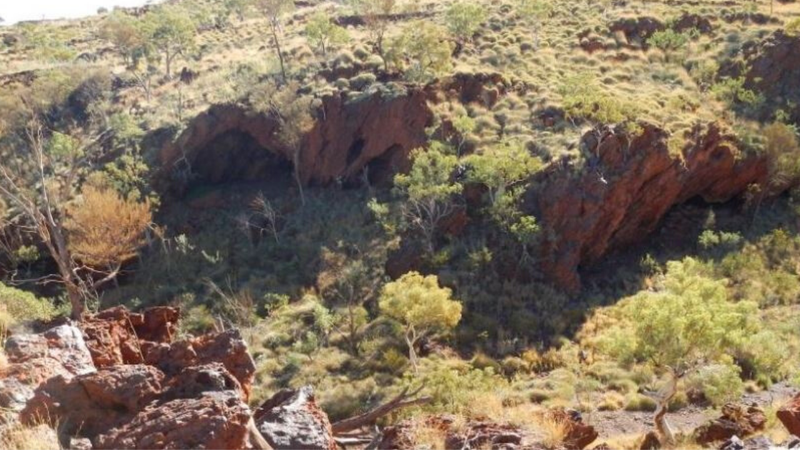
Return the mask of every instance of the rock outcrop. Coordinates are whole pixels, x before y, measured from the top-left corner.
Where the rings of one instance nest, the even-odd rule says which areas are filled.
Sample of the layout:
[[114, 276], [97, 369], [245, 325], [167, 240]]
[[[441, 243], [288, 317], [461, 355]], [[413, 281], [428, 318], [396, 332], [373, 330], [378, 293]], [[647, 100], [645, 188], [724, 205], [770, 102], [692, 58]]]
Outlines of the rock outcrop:
[[767, 175], [766, 161], [761, 157], [744, 155], [737, 147], [737, 140], [718, 124], [712, 123], [704, 127], [696, 127], [687, 137], [688, 146], [682, 149], [681, 155], [671, 153], [668, 147], [668, 133], [655, 126], [641, 123], [641, 132], [632, 137], [612, 126], [589, 131], [583, 138], [582, 147], [588, 156], [587, 167], [577, 174], [569, 163], [554, 163], [549, 169], [534, 178], [536, 188], [527, 193], [525, 211], [536, 216], [551, 239], [542, 244], [542, 269], [556, 285], [573, 292], [580, 288], [579, 267], [596, 262], [609, 251], [639, 242], [655, 229], [670, 208], [697, 196], [709, 202], [725, 202], [746, 191], [749, 185], [763, 181]]
[[550, 419], [565, 425], [565, 433], [563, 441], [563, 446], [569, 450], [582, 450], [597, 439], [599, 434], [592, 426], [584, 423], [581, 415], [577, 411], [571, 410], [554, 410], [549, 413]]
[[790, 402], [779, 409], [777, 413], [777, 417], [792, 435], [800, 437], [800, 393], [790, 401]]
[[788, 113], [793, 123], [800, 124], [800, 36], [790, 36], [779, 29], [762, 41], [750, 41], [744, 44], [737, 57], [723, 63], [719, 73], [720, 77], [744, 77], [744, 87], [764, 95], [766, 102], [761, 110], [761, 120], [773, 120], [774, 110], [781, 109]]
[[251, 419], [251, 411], [235, 391], [207, 392], [196, 398], [178, 399], [161, 404], [157, 404], [140, 412], [131, 421], [100, 436], [95, 441], [95, 449], [157, 449], [168, 448], [181, 449], [185, 448], [236, 449], [250, 448], [248, 424]]
[[63, 436], [90, 442], [93, 448], [251, 448], [253, 432], [251, 411], [246, 403], [256, 367], [237, 331], [212, 334], [186, 340], [176, 340], [179, 309], [165, 307], [151, 308], [138, 315], [120, 306], [86, 318], [83, 322], [56, 326], [40, 334], [23, 334], [10, 337], [5, 344], [9, 364], [0, 378], [0, 399], [2, 406], [17, 414], [7, 419], [31, 425], [46, 422], [57, 424]]
[[278, 121], [268, 114], [254, 113], [244, 106], [222, 105], [212, 107], [192, 120], [180, 136], [160, 151], [159, 157], [162, 168], [162, 179], [167, 179], [173, 171], [187, 165], [200, 181], [207, 183], [238, 181], [268, 180], [280, 173], [291, 172], [295, 160], [299, 165], [298, 173], [303, 182], [327, 183], [356, 176], [367, 166], [371, 179], [390, 175], [396, 169], [405, 167], [409, 151], [426, 143], [425, 128], [431, 124], [433, 115], [427, 104], [427, 94], [422, 90], [393, 83], [388, 87], [375, 85], [355, 99], [348, 99], [344, 93], [325, 97], [316, 112], [315, 124], [303, 139], [298, 156], [278, 138]]
[[307, 386], [297, 390], [288, 390], [280, 391], [261, 405], [254, 413], [254, 418], [258, 429], [261, 434], [275, 450], [335, 450], [337, 446], [333, 438], [333, 434], [328, 417], [316, 404], [312, 387]]
[[694, 437], [697, 442], [702, 445], [706, 445], [713, 442], [722, 442], [734, 437], [746, 437], [764, 429], [766, 424], [766, 417], [762, 408], [754, 406], [747, 406], [736, 404], [725, 404], [722, 409], [722, 416], [709, 422], [696, 429], [694, 433]]
[[69, 380], [76, 376], [92, 373], [96, 370], [80, 329], [71, 325], [60, 325], [40, 334], [15, 335], [6, 340], [5, 349], [9, 365], [0, 373], [0, 408], [16, 412], [23, 410], [39, 385], [54, 377]]

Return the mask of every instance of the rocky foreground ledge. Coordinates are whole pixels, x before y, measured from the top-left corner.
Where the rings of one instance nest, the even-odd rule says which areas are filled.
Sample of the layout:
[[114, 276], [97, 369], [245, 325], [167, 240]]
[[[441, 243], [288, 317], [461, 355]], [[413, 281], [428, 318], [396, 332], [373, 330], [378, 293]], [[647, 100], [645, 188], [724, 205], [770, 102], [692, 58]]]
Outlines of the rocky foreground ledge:
[[[37, 424], [45, 422], [57, 427], [64, 448], [206, 448], [229, 449], [260, 448], [299, 448], [299, 442], [280, 441], [288, 436], [264, 420], [256, 421], [247, 403], [255, 371], [255, 365], [239, 332], [234, 330], [176, 341], [178, 308], [161, 307], [148, 309], [139, 315], [119, 306], [87, 318], [84, 322], [57, 325], [40, 334], [22, 334], [9, 337], [5, 345], [9, 365], [0, 379], [0, 408], [7, 410], [5, 423]], [[328, 417], [314, 405], [313, 396], [303, 401], [304, 417], [313, 417], [315, 422], [305, 425], [307, 434], [329, 439], [327, 448], [334, 448]], [[285, 398], [283, 403], [296, 406], [292, 398]], [[260, 433], [257, 427], [264, 427], [270, 432]]]
[[[408, 421], [387, 427], [377, 434], [362, 433], [380, 417], [398, 408], [425, 402], [426, 398], [404, 392], [389, 402], [359, 416], [331, 424], [326, 414], [316, 405], [312, 387], [281, 391], [253, 410], [248, 403], [256, 366], [237, 329], [186, 339], [176, 339], [180, 310], [172, 307], [156, 307], [135, 314], [119, 306], [86, 318], [83, 322], [52, 324], [43, 333], [11, 335], [4, 344], [8, 365], [0, 368], [0, 429], [18, 424], [33, 426], [45, 423], [57, 430], [62, 449], [169, 449], [192, 448], [232, 449], [264, 449], [415, 448]], [[457, 420], [444, 415], [425, 418], [445, 435], [447, 448], [543, 449], [542, 436], [532, 436], [514, 426], [486, 421], [470, 421], [455, 427]], [[733, 443], [733, 448], [751, 448], [751, 444], [736, 437], [751, 434], [765, 423], [763, 412], [749, 410], [713, 421], [700, 430], [706, 441]], [[558, 449], [584, 449], [595, 441], [599, 434], [575, 412], [556, 410], [547, 412], [551, 419], [567, 425]], [[800, 395], [778, 412], [778, 417], [792, 434], [800, 434]], [[739, 425], [741, 416], [748, 419], [744, 427]]]

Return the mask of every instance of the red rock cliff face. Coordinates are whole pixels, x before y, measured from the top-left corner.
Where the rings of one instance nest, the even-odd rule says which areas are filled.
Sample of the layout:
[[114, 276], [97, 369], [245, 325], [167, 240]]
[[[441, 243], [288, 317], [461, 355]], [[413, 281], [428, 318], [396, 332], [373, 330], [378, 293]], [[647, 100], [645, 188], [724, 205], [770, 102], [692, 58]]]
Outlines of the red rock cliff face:
[[642, 241], [653, 230], [671, 207], [697, 196], [709, 202], [724, 202], [744, 192], [750, 184], [763, 181], [767, 174], [766, 162], [761, 158], [742, 155], [737, 149], [734, 138], [714, 123], [697, 130], [689, 140], [694, 143], [684, 150], [684, 158], [669, 154], [666, 132], [652, 125], [644, 125], [642, 133], [630, 140], [623, 133], [607, 128], [586, 134], [582, 143], [592, 156], [579, 174], [567, 165], [557, 164], [541, 175], [526, 198], [528, 212], [535, 214], [552, 238], [544, 243], [542, 250], [542, 268], [552, 283], [575, 293], [580, 287], [578, 267], [596, 262], [610, 250]]
[[719, 75], [731, 77], [743, 76], [745, 80], [745, 87], [764, 94], [768, 104], [764, 111], [764, 120], [772, 120], [775, 109], [782, 109], [791, 115], [791, 119], [796, 123], [800, 123], [800, 36], [790, 36], [779, 30], [762, 41], [756, 42], [750, 42], [744, 45], [738, 58], [734, 59], [723, 65]]
[[[377, 90], [347, 102], [343, 96], [331, 96], [324, 99], [313, 128], [304, 139], [299, 157], [300, 175], [304, 182], [328, 183], [336, 179], [355, 176], [368, 164], [373, 171], [391, 171], [407, 164], [407, 154], [414, 148], [424, 145], [426, 140], [425, 129], [432, 122], [432, 113], [427, 104], [425, 91], [412, 88], [399, 88], [395, 91]], [[271, 116], [250, 112], [245, 107], [220, 104], [195, 118], [176, 140], [161, 150], [159, 157], [165, 175], [182, 164], [189, 163], [193, 169], [200, 168], [199, 176], [211, 182], [227, 180], [252, 181], [270, 176], [265, 167], [278, 162], [286, 164], [293, 160], [292, 150], [281, 144], [276, 135], [279, 126]], [[247, 143], [238, 142], [214, 144], [216, 140], [233, 134], [246, 137]], [[254, 151], [243, 153], [246, 145], [254, 147]]]

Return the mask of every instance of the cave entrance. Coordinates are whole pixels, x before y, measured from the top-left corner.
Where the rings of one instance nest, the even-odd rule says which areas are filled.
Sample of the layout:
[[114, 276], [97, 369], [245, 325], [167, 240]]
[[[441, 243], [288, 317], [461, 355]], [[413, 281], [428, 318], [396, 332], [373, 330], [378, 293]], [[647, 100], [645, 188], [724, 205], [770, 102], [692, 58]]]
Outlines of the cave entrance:
[[194, 153], [192, 168], [194, 176], [191, 189], [212, 186], [229, 185], [246, 183], [264, 185], [265, 189], [274, 191], [278, 190], [283, 191], [291, 184], [293, 169], [291, 162], [267, 148], [263, 147], [250, 134], [236, 130], [231, 130], [220, 135]]
[[379, 157], [369, 162], [367, 166], [368, 174], [368, 178], [371, 185], [376, 186], [390, 186], [392, 182], [394, 175], [404, 169], [408, 168], [408, 162], [401, 145], [393, 145]]
[[679, 204], [672, 206], [659, 221], [651, 233], [643, 234], [640, 241], [624, 243], [595, 262], [578, 268], [584, 288], [599, 289], [607, 294], [614, 293], [608, 298], [619, 298], [636, 293], [641, 287], [640, 281], [646, 274], [646, 260], [654, 260], [663, 265], [666, 261], [682, 259], [687, 256], [694, 256], [700, 254], [699, 236], [706, 228], [718, 231], [739, 232], [743, 234], [752, 234], [751, 225], [752, 215], [743, 211], [742, 199], [737, 197], [725, 202], [715, 203], [708, 202], [700, 196], [695, 196]]

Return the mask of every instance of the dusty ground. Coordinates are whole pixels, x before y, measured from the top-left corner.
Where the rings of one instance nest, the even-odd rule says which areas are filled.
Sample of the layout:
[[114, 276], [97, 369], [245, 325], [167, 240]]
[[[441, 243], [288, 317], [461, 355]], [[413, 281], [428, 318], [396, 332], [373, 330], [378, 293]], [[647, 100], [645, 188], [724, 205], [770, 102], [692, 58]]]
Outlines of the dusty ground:
[[[641, 435], [653, 429], [652, 412], [634, 412], [619, 410], [621, 411], [599, 411], [584, 415], [584, 420], [593, 425], [600, 434], [600, 439], [614, 437], [621, 435]], [[690, 432], [710, 419], [715, 418], [718, 414], [715, 410], [692, 405], [679, 411], [667, 415], [668, 422], [676, 429], [685, 433]], [[781, 404], [797, 393], [798, 389], [784, 382], [773, 385], [770, 389], [755, 393], [744, 395], [741, 400], [744, 404], [754, 403], [766, 408], [776, 403]]]

